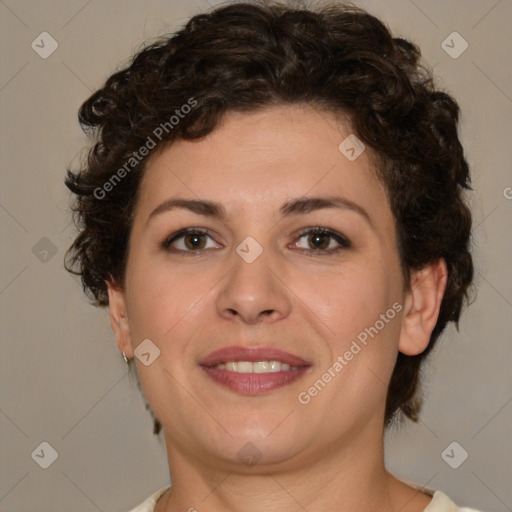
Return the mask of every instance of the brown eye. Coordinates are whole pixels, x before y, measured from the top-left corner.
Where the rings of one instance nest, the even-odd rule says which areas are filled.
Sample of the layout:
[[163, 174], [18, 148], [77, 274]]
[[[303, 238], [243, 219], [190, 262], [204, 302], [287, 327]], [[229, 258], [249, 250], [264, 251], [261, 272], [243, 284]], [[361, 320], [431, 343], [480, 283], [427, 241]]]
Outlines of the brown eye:
[[187, 228], [172, 235], [162, 242], [162, 247], [166, 250], [173, 252], [198, 252], [209, 249], [219, 248], [219, 244], [216, 244], [209, 232], [193, 228]]
[[323, 233], [313, 233], [308, 236], [308, 242], [311, 248], [316, 249], [327, 249], [329, 245], [330, 239], [330, 235]]
[[314, 229], [310, 229], [302, 233], [299, 237], [299, 241], [303, 239], [305, 240], [305, 244], [301, 246], [297, 243], [297, 247], [303, 250], [329, 254], [350, 247], [350, 243], [348, 239], [339, 233], [323, 228], [316, 228]]
[[206, 244], [203, 234], [188, 234], [183, 237], [185, 246], [189, 249], [193, 250], [196, 249], [203, 249]]

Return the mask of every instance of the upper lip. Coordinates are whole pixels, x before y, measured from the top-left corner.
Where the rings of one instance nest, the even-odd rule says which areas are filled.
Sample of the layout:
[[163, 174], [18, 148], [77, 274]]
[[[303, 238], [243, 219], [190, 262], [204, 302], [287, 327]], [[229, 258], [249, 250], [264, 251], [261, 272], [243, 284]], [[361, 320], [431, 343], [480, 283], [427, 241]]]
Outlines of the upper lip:
[[239, 346], [230, 346], [214, 351], [200, 361], [199, 364], [203, 366], [213, 367], [219, 364], [234, 361], [246, 361], [251, 362], [266, 361], [270, 361], [274, 360], [289, 364], [291, 366], [309, 366], [312, 364], [297, 356], [275, 348], [269, 347], [251, 348]]

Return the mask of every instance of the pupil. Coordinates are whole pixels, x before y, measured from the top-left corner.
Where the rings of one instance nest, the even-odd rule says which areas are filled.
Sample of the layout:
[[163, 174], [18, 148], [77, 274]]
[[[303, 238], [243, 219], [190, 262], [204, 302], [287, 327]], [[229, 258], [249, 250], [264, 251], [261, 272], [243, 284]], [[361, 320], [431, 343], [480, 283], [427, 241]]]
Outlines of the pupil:
[[187, 246], [190, 248], [199, 248], [203, 247], [202, 241], [201, 240], [201, 236], [203, 235], [194, 234], [192, 235], [188, 235], [186, 238]]
[[[328, 242], [326, 243], [327, 238], [328, 240], [328, 236], [324, 234], [321, 233], [317, 234], [311, 235], [310, 239], [313, 243], [315, 249], [322, 249], [327, 247], [328, 246]], [[323, 240], [324, 243], [322, 243], [322, 238]], [[321, 245], [316, 245], [319, 243]]]

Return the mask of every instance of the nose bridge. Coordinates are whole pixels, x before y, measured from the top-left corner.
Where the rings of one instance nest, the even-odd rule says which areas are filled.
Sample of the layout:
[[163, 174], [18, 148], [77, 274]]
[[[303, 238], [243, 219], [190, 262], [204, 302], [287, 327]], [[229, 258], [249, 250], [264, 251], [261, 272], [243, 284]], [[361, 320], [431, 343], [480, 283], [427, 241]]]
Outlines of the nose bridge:
[[287, 288], [278, 277], [278, 255], [274, 255], [272, 248], [266, 248], [250, 235], [240, 242], [233, 252], [231, 262], [232, 269], [226, 277], [217, 297], [217, 308], [220, 315], [226, 318], [238, 317], [248, 323], [255, 323], [263, 319], [272, 320], [280, 319], [289, 315], [291, 307], [290, 299]]

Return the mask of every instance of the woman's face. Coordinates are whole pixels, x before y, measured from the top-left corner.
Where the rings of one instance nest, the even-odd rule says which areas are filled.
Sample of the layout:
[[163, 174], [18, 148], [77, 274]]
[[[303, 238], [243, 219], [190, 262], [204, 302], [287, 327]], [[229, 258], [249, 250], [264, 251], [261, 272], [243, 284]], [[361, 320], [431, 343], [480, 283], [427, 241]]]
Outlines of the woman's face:
[[[328, 456], [336, 446], [357, 446], [381, 434], [387, 387], [397, 354], [402, 322], [404, 295], [393, 216], [384, 189], [372, 169], [368, 148], [354, 160], [361, 148], [350, 139], [339, 147], [351, 132], [349, 125], [309, 107], [284, 106], [253, 113], [229, 113], [215, 131], [201, 141], [179, 141], [153, 155], [148, 163], [134, 216], [124, 292], [111, 290], [111, 306], [116, 293], [126, 312], [125, 327], [128, 357], [141, 343], [142, 361], [136, 356], [137, 370], [148, 401], [176, 450], [185, 453], [193, 446], [194, 457], [217, 464], [266, 463], [297, 464]], [[161, 205], [178, 198], [191, 204], [166, 208]], [[185, 228], [189, 234], [174, 235]]]

